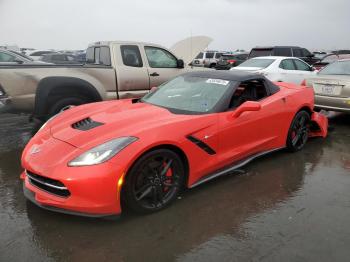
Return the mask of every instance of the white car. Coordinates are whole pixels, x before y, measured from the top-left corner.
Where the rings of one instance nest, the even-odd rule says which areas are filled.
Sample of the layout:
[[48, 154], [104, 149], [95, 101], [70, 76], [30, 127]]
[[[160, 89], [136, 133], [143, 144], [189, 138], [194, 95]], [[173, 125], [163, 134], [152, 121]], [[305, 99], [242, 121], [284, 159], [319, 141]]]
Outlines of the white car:
[[40, 59], [44, 56], [42, 55], [53, 53], [55, 52], [51, 50], [37, 50], [35, 51], [30, 53], [29, 56], [31, 58], [35, 61], [42, 60]]
[[298, 58], [292, 57], [270, 56], [264, 57], [258, 57], [250, 59], [229, 70], [241, 70], [259, 73], [265, 75], [269, 80], [277, 82], [288, 82], [297, 84], [301, 84], [303, 80], [307, 78], [316, 74], [316, 72], [314, 68], [302, 60]]

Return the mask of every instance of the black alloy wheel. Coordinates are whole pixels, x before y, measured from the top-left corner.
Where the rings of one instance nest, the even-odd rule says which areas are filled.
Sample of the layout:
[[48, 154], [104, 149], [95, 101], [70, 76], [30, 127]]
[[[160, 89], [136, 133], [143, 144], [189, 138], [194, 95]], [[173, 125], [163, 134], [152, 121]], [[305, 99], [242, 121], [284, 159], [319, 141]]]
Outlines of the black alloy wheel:
[[310, 116], [308, 112], [304, 111], [301, 111], [297, 113], [292, 122], [288, 133], [287, 143], [287, 147], [289, 151], [294, 152], [301, 150], [305, 145], [308, 139], [309, 133]]
[[126, 179], [125, 187], [123, 189], [124, 202], [131, 210], [140, 213], [151, 213], [164, 208], [176, 199], [183, 184], [184, 180], [184, 169], [183, 164], [179, 156], [173, 151], [166, 149], [158, 149], [147, 153], [138, 159], [128, 173]]

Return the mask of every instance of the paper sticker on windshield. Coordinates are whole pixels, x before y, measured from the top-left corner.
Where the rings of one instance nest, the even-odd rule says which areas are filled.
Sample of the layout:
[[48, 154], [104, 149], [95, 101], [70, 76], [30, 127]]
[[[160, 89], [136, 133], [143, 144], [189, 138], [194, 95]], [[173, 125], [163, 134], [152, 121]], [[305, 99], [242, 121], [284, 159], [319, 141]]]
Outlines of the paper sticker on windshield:
[[225, 85], [225, 86], [229, 84], [229, 81], [220, 79], [209, 79], [205, 82], [207, 83], [214, 84]]

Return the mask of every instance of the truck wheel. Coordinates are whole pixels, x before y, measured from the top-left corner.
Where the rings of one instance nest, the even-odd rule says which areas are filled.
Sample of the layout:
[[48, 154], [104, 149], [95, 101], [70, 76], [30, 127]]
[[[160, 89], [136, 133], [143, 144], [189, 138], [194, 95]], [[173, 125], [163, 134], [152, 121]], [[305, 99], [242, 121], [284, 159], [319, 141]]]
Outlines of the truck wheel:
[[83, 104], [87, 103], [86, 99], [75, 97], [71, 97], [69, 98], [63, 98], [56, 101], [49, 109], [47, 118], [49, 118], [64, 110], [70, 106], [74, 106]]

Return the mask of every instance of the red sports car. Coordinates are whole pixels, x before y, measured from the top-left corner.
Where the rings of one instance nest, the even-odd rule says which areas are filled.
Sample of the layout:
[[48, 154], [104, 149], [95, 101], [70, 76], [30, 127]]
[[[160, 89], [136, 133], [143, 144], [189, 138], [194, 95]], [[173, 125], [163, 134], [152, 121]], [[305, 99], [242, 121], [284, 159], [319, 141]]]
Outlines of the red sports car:
[[96, 103], [79, 106], [65, 111], [48, 121], [26, 146], [22, 156], [22, 165], [25, 170], [20, 176], [24, 181], [24, 193], [27, 198], [42, 208], [65, 213], [90, 216], [104, 216], [120, 214], [124, 207], [140, 213], [154, 212], [167, 206], [176, 199], [182, 186], [191, 188], [218, 176], [223, 175], [247, 163], [251, 160], [270, 152], [285, 148], [293, 152], [302, 149], [310, 136], [318, 136], [325, 137], [327, 133], [327, 118], [313, 111], [314, 103], [313, 88], [284, 83], [274, 84], [261, 75], [229, 71], [206, 71], [189, 73], [177, 77], [161, 86], [141, 99], [134, 99]]

